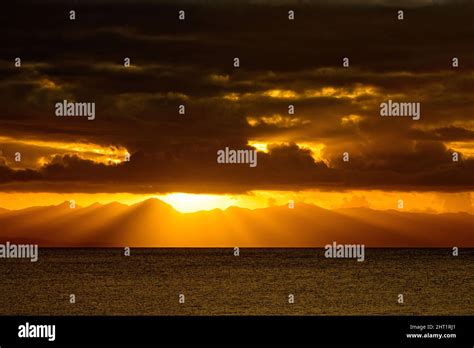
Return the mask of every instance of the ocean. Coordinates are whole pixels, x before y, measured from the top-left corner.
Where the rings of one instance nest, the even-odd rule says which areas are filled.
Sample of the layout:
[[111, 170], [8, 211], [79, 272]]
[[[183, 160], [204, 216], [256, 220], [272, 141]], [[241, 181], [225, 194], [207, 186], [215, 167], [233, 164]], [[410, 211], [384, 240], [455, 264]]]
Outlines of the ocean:
[[[358, 262], [354, 259], [325, 259], [323, 249], [240, 249], [240, 256], [234, 256], [233, 248], [223, 249], [131, 249], [131, 256], [124, 256], [124, 250], [115, 248], [107, 249], [92, 248], [78, 249], [40, 249], [38, 262], [32, 262], [28, 259], [0, 259], [0, 315], [309, 315], [474, 315], [474, 249], [460, 249], [459, 256], [453, 257], [451, 249], [365, 249], [365, 262]], [[399, 294], [403, 294], [403, 303], [399, 303]], [[73, 294], [76, 303], [70, 303]], [[289, 303], [292, 294], [295, 303]]]

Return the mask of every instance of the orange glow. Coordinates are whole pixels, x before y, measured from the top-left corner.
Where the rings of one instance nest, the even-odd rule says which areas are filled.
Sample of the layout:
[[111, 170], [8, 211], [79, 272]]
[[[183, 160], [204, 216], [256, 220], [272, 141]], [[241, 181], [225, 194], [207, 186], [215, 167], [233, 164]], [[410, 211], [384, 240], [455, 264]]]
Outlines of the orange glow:
[[363, 116], [352, 114], [351, 115], [345, 116], [341, 118], [341, 124], [344, 126], [352, 124], [356, 124], [360, 123], [363, 118]]
[[296, 192], [284, 191], [252, 191], [247, 194], [227, 194], [223, 195], [211, 194], [173, 193], [160, 195], [146, 194], [116, 193], [112, 194], [104, 193], [91, 194], [83, 193], [10, 193], [0, 192], [0, 207], [13, 210], [22, 209], [34, 206], [58, 205], [65, 201], [74, 200], [78, 206], [86, 207], [95, 203], [106, 204], [116, 202], [128, 205], [132, 205], [151, 198], [157, 198], [165, 202], [178, 211], [184, 213], [190, 213], [201, 210], [224, 209], [233, 206], [250, 209], [256, 209], [274, 206], [286, 206], [290, 200], [299, 203], [312, 204], [327, 209], [335, 209], [351, 207], [365, 207], [377, 210], [397, 209], [398, 199], [404, 199], [404, 211], [411, 212], [424, 212], [437, 213], [462, 211], [474, 213], [474, 192], [445, 193], [435, 192], [386, 192], [378, 190], [367, 191], [363, 190], [356, 190], [344, 192], [330, 192], [310, 190]]
[[371, 86], [365, 86], [361, 85], [354, 88], [346, 88], [324, 87], [320, 89], [316, 90], [307, 90], [304, 94], [306, 98], [313, 97], [324, 97], [343, 98], [354, 99], [366, 95], [375, 96], [379, 94], [376, 88]]
[[462, 154], [465, 158], [470, 158], [474, 157], [474, 142], [470, 141], [472, 142], [450, 142], [446, 143], [446, 146]]
[[184, 213], [194, 212], [202, 210], [225, 209], [233, 205], [235, 201], [231, 196], [225, 195], [192, 194], [186, 193], [174, 193], [162, 196], [157, 196], [157, 198], [169, 204], [178, 211]]
[[268, 153], [269, 151], [268, 147], [268, 143], [261, 142], [257, 141], [248, 141], [248, 145], [253, 147], [259, 151], [261, 152]]
[[[91, 143], [79, 142], [63, 142], [23, 139], [18, 139], [6, 136], [0, 136], [0, 142], [4, 143], [30, 146], [55, 151], [59, 154], [75, 154], [84, 159], [92, 160], [97, 163], [109, 164], [117, 164], [125, 161], [125, 158], [128, 153], [127, 149], [121, 146], [105, 146]], [[49, 158], [42, 156], [37, 161], [39, 166], [45, 165], [49, 162]]]
[[269, 90], [262, 93], [263, 96], [274, 98], [286, 99], [293, 98], [297, 98], [298, 96], [298, 94], [294, 91], [290, 90], [272, 89], [273, 90]]
[[227, 94], [222, 98], [233, 101], [238, 101], [245, 98], [249, 99], [261, 97], [280, 99], [290, 99], [295, 100], [302, 99], [326, 97], [335, 98], [340, 98], [355, 99], [362, 96], [376, 96], [380, 94], [376, 87], [367, 85], [358, 85], [352, 88], [347, 88], [327, 86], [317, 89], [309, 89], [299, 92], [294, 90], [284, 89], [270, 89], [265, 91], [253, 93], [237, 93], [233, 92]]
[[246, 118], [247, 122], [250, 126], [254, 127], [260, 124], [272, 125], [281, 128], [290, 128], [296, 126], [310, 123], [310, 120], [304, 120], [300, 118], [296, 117], [283, 116], [279, 114], [275, 114], [270, 116], [262, 116], [254, 117], [250, 116]]
[[45, 78], [43, 78], [38, 82], [41, 87], [42, 88], [52, 90], [57, 90], [62, 88], [59, 86], [53, 81], [49, 79]]
[[[311, 151], [311, 155], [315, 161], [326, 161], [321, 157], [322, 151], [325, 147], [324, 143], [310, 142], [300, 142], [296, 141], [295, 143], [298, 147], [302, 149], [306, 149]], [[272, 145], [276, 146], [279, 145], [288, 145], [288, 142], [271, 141], [255, 140], [248, 141], [248, 145], [253, 147], [259, 151], [266, 153], [268, 153]]]

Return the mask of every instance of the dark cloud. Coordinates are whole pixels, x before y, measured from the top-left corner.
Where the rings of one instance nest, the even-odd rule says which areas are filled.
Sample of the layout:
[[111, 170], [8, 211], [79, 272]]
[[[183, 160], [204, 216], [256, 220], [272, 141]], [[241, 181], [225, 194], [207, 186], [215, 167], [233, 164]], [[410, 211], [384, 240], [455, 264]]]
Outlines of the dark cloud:
[[[0, 59], [0, 96], [1, 100], [0, 135], [31, 142], [5, 144], [0, 178], [4, 188], [41, 187], [61, 191], [82, 184], [85, 190], [109, 191], [122, 188], [132, 192], [176, 189], [232, 191], [271, 187], [292, 189], [328, 186], [344, 189], [354, 187], [413, 187], [452, 190], [471, 189], [474, 184], [471, 152], [474, 135], [474, 56], [472, 48], [474, 4], [466, 1], [373, 1], [226, 1], [218, 3], [191, 1], [143, 1], [135, 2], [83, 1], [72, 4], [58, 1], [19, 1], [2, 11], [0, 24], [5, 32]], [[133, 154], [131, 162], [112, 166], [99, 163], [74, 152], [33, 146], [34, 141], [96, 144], [103, 147], [120, 145]], [[246, 148], [249, 140], [288, 144], [272, 147], [269, 153], [259, 153], [257, 168], [217, 165], [216, 151], [225, 147]], [[421, 103], [421, 121], [402, 118], [380, 118], [379, 104], [388, 99]], [[96, 102], [96, 120], [54, 117], [54, 103], [64, 100]], [[296, 107], [295, 122], [282, 125], [270, 122], [247, 123], [248, 118], [263, 119], [277, 115], [286, 118], [289, 103]], [[297, 143], [324, 143], [323, 161], [315, 161], [312, 154]], [[11, 157], [16, 150], [24, 153], [23, 169], [17, 171]], [[33, 168], [42, 155], [50, 161], [46, 166]], [[186, 22], [177, 21], [178, 9], [186, 9]], [[399, 8], [405, 9], [405, 21], [398, 21], [395, 14]], [[351, 68], [341, 68], [342, 57], [350, 57]], [[290, 8], [296, 11], [296, 21], [288, 21], [287, 13]], [[22, 57], [21, 69], [13, 67], [14, 57]], [[132, 68], [123, 68], [124, 57], [131, 57]], [[77, 19], [69, 22], [68, 11], [76, 9]], [[452, 57], [459, 57], [460, 68], [451, 67]], [[460, 152], [460, 162], [451, 162], [454, 150]], [[186, 105], [186, 115], [178, 115], [179, 104]], [[232, 66], [234, 57], [239, 57], [241, 66], [237, 69]], [[344, 151], [350, 153], [350, 162], [341, 162]], [[67, 182], [68, 188], [61, 188], [60, 182]], [[464, 145], [458, 150], [452, 143]], [[354, 121], [343, 121], [352, 115]]]

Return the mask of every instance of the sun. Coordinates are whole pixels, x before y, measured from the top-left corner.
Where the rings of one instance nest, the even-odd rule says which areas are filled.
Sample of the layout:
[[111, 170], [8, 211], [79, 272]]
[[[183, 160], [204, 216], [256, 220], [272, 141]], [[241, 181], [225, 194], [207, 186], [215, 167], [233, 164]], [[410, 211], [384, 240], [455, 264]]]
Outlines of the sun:
[[189, 213], [204, 210], [222, 209], [223, 210], [235, 204], [235, 200], [232, 196], [226, 195], [193, 194], [185, 193], [172, 193], [166, 195], [155, 197], [169, 204], [178, 211], [184, 213]]

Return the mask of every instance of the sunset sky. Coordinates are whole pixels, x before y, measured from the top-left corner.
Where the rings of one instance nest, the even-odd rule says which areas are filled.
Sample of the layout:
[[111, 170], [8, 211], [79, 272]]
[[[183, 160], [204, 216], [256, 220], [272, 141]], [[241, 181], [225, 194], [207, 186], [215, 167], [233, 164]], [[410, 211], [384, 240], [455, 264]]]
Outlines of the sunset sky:
[[[115, 201], [130, 205], [152, 197], [161, 199], [182, 213], [234, 206], [253, 209], [288, 204], [288, 200], [314, 204], [324, 208], [365, 207], [378, 210], [397, 209], [398, 199], [404, 199], [406, 211], [437, 213], [462, 211], [474, 214], [474, 95], [473, 4], [466, 1], [242, 1], [203, 2], [195, 1], [96, 1], [22, 1], [1, 10], [2, 39], [0, 58], [0, 207], [13, 209], [56, 204], [73, 199], [81, 206]], [[421, 120], [415, 121], [408, 117], [380, 117], [380, 104], [389, 100], [421, 103]], [[96, 117], [92, 122], [83, 117], [55, 117], [55, 103], [64, 101], [96, 102]], [[217, 164], [216, 155], [218, 149], [258, 149], [258, 164], [254, 169], [244, 164]], [[404, 9], [405, 20], [397, 20], [397, 10]], [[350, 68], [342, 67], [342, 58], [350, 58]], [[178, 20], [178, 10], [185, 10], [185, 21]], [[288, 10], [295, 10], [295, 21], [288, 20]], [[69, 20], [69, 10], [76, 10], [76, 20]], [[459, 152], [459, 162], [452, 162], [452, 152]], [[131, 67], [123, 67], [125, 57], [131, 58]], [[459, 58], [459, 67], [452, 67], [453, 56]], [[181, 103], [186, 109], [184, 116], [177, 112]], [[15, 57], [21, 57], [21, 67], [15, 67]], [[288, 114], [288, 105], [294, 105], [295, 114]], [[349, 153], [350, 161], [343, 162], [343, 152]], [[240, 59], [240, 67], [233, 66], [235, 56]], [[21, 161], [15, 161], [16, 152], [21, 153]]]

